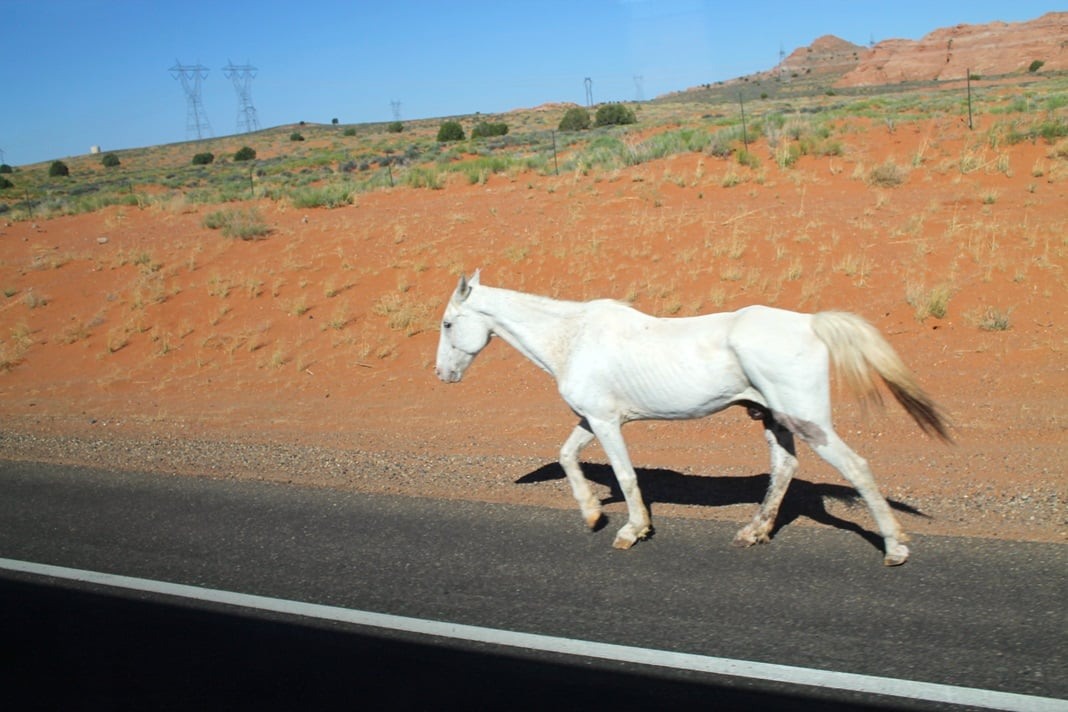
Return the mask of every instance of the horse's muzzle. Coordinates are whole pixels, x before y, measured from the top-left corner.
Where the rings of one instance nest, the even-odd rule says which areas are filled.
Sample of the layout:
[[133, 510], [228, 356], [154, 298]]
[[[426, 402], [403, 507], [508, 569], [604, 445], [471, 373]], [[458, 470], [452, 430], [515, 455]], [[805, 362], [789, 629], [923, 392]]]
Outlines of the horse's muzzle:
[[440, 380], [446, 383], [455, 383], [460, 381], [463, 375], [459, 371], [436, 368], [435, 373]]

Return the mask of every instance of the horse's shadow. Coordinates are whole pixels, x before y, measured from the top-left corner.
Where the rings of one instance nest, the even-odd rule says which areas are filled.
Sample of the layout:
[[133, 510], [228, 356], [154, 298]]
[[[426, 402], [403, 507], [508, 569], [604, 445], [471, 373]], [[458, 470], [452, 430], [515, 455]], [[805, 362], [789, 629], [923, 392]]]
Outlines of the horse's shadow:
[[[657, 502], [701, 506], [725, 506], [739, 504], [760, 504], [768, 487], [770, 477], [767, 473], [749, 476], [709, 476], [687, 475], [668, 469], [639, 467], [636, 471], [644, 500], [651, 509]], [[882, 536], [854, 522], [840, 518], [827, 510], [825, 503], [828, 499], [843, 502], [850, 506], [863, 503], [859, 495], [852, 487], [832, 484], [818, 484], [794, 477], [782, 502], [771, 536], [802, 516], [819, 523], [856, 533], [881, 551], [883, 547]], [[583, 471], [589, 481], [610, 487], [610, 495], [601, 500], [603, 504], [623, 501], [623, 496], [611, 467], [605, 464], [583, 463]], [[560, 464], [554, 462], [543, 466], [517, 479], [516, 484], [530, 484], [566, 478]], [[924, 512], [904, 503], [888, 499], [889, 506], [894, 510], [925, 517]]]

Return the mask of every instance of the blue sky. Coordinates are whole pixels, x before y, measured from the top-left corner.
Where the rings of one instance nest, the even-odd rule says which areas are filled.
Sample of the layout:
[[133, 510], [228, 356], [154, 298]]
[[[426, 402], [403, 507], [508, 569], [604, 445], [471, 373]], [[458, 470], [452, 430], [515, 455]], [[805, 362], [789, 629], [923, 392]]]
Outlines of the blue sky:
[[556, 101], [585, 102], [585, 77], [591, 77], [594, 101], [647, 99], [672, 91], [773, 68], [781, 48], [787, 53], [829, 33], [858, 44], [893, 38], [917, 39], [937, 28], [958, 24], [1030, 20], [1058, 7], [1027, 0], [828, 1], [816, 3], [792, 1], [630, 0], [402, 0], [208, 1], [160, 2], [153, 0], [0, 0], [0, 35], [5, 58], [0, 62], [0, 149], [7, 164], [20, 165], [87, 153], [91, 145], [114, 150], [187, 140], [186, 96], [168, 70], [178, 61], [208, 67], [200, 97], [214, 137], [237, 132], [238, 94], [221, 69], [229, 63], [258, 67], [250, 92], [262, 128], [303, 121], [355, 123], [392, 120], [392, 101], [399, 101], [402, 120], [483, 112], [489, 114]]

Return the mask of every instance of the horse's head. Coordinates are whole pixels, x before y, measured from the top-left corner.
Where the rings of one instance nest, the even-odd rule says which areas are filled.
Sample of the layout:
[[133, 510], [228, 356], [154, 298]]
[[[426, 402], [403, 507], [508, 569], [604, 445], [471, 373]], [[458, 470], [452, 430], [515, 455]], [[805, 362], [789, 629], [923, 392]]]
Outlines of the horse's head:
[[488, 343], [491, 335], [490, 328], [485, 316], [470, 308], [467, 303], [473, 288], [479, 286], [479, 272], [476, 270], [472, 277], [461, 276], [457, 287], [445, 309], [442, 321], [436, 363], [436, 374], [443, 381], [452, 383], [460, 381], [464, 373], [476, 356]]

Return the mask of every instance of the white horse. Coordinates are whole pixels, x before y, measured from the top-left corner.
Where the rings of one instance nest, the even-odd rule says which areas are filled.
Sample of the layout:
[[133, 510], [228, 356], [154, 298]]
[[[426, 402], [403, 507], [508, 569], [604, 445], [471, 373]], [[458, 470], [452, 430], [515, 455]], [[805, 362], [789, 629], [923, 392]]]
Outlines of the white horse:
[[857, 395], [880, 401], [873, 374], [877, 375], [922, 429], [949, 441], [944, 418], [879, 331], [857, 315], [841, 312], [800, 313], [754, 305], [734, 312], [683, 318], [654, 318], [617, 301], [571, 302], [483, 286], [477, 270], [469, 280], [463, 276], [445, 309], [436, 359], [436, 375], [445, 382], [458, 382], [477, 355], [496, 334], [556, 379], [561, 396], [581, 420], [560, 450], [560, 461], [588, 527], [595, 528], [602, 518], [600, 501], [593, 495], [579, 465], [579, 452], [597, 436], [609, 459], [628, 506], [629, 519], [616, 535], [613, 546], [624, 550], [651, 534], [651, 523], [620, 429], [625, 422], [644, 419], [688, 419], [706, 416], [734, 405], [744, 405], [752, 418], [762, 420], [771, 455], [770, 486], [757, 514], [734, 538], [742, 546], [768, 542], [782, 498], [797, 467], [795, 434], [853, 484], [868, 506], [884, 540], [886, 565], [901, 565], [909, 558], [905, 535], [875, 483], [867, 463], [839, 438], [831, 422], [829, 367], [831, 360]]

